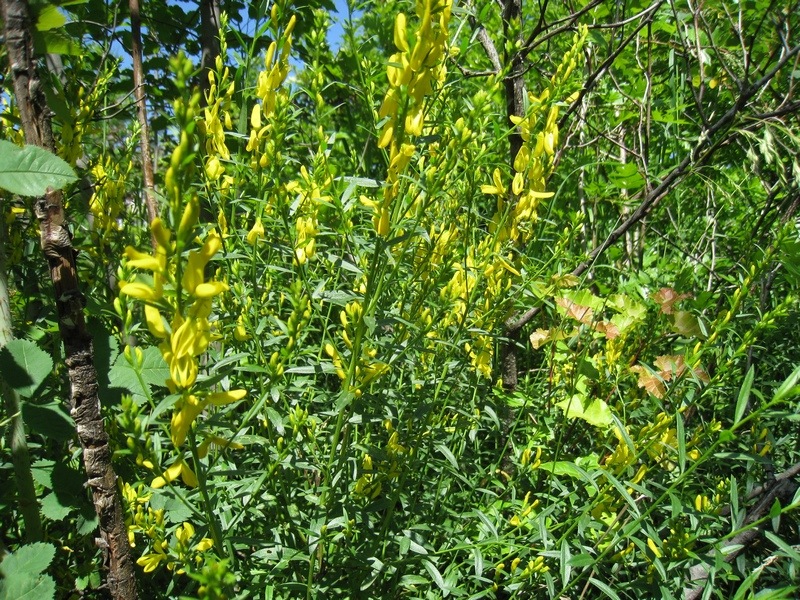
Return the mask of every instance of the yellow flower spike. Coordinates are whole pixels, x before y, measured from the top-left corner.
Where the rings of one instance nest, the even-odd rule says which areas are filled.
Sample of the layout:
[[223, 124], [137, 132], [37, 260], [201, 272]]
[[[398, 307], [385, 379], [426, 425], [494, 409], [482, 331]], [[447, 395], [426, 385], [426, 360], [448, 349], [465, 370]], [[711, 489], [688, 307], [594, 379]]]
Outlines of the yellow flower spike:
[[406, 134], [418, 136], [422, 134], [424, 123], [424, 113], [422, 105], [420, 105], [414, 109], [406, 116], [405, 125]]
[[514, 176], [512, 183], [512, 192], [515, 196], [519, 196], [522, 192], [524, 188], [524, 177], [522, 173], [518, 172]]
[[237, 323], [234, 332], [234, 338], [238, 341], [242, 342], [247, 340], [251, 338], [245, 326], [244, 322], [243, 315], [239, 315], [237, 319]]
[[394, 31], [394, 43], [397, 49], [403, 52], [409, 52], [409, 47], [407, 39], [406, 20], [405, 13], [399, 12], [396, 17]]
[[212, 304], [210, 299], [199, 299], [201, 298], [195, 300], [189, 308], [187, 315], [189, 318], [203, 320], [207, 320], [211, 313]]
[[246, 238], [248, 243], [251, 245], [255, 245], [259, 239], [263, 239], [265, 236], [265, 231], [262, 223], [260, 218], [258, 218], [255, 223], [252, 229], [248, 233]]
[[164, 322], [160, 312], [157, 308], [149, 304], [145, 304], [144, 307], [145, 318], [149, 332], [155, 337], [161, 339], [167, 339], [168, 333], [164, 325]]
[[205, 299], [211, 298], [224, 292], [229, 290], [228, 285], [222, 282], [212, 281], [213, 282], [202, 283], [196, 286], [193, 295], [198, 298]]
[[381, 148], [385, 147], [389, 145], [393, 138], [394, 132], [394, 124], [391, 119], [384, 124], [380, 137], [378, 141], [378, 147]]

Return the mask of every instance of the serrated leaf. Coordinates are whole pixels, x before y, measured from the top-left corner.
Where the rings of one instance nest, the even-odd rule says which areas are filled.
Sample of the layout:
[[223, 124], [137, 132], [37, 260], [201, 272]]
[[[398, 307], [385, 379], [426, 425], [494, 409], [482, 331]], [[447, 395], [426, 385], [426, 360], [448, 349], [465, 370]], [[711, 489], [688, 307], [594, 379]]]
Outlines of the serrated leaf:
[[30, 398], [53, 369], [53, 361], [49, 354], [41, 349], [32, 341], [25, 339], [14, 339], [0, 350], [0, 374], [19, 395], [26, 398]]
[[76, 431], [74, 421], [61, 405], [54, 403], [39, 405], [27, 402], [22, 407], [23, 420], [30, 428], [34, 432], [53, 440], [64, 441], [72, 439]]
[[61, 521], [73, 511], [74, 507], [64, 503], [60, 497], [54, 492], [52, 492], [41, 499], [41, 511], [43, 516], [53, 521]]
[[132, 366], [123, 353], [118, 355], [108, 375], [110, 388], [123, 388], [133, 395], [148, 397], [150, 393], [150, 386], [166, 387], [166, 381], [169, 377], [169, 369], [157, 347], [152, 346], [142, 349], [142, 366], [138, 371]]
[[24, 576], [9, 578], [0, 581], [0, 600], [50, 600], [55, 598], [55, 581], [48, 575], [41, 575], [37, 577]]
[[39, 542], [21, 546], [14, 552], [6, 556], [0, 565], [0, 571], [7, 579], [16, 574], [24, 574], [37, 575], [45, 571], [52, 561], [55, 555], [55, 548], [52, 544]]
[[14, 194], [25, 196], [43, 196], [48, 188], [61, 189], [78, 179], [70, 165], [60, 158], [44, 149], [36, 146], [28, 145], [21, 147], [4, 140], [0, 140], [0, 187]]

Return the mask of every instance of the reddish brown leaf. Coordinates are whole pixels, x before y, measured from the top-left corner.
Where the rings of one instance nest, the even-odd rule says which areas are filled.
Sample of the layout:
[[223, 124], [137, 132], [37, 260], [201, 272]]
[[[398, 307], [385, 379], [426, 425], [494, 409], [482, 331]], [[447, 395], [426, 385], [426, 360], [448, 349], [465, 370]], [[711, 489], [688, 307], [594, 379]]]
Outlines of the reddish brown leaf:
[[651, 293], [651, 298], [660, 305], [661, 312], [665, 314], [672, 314], [674, 308], [674, 304], [684, 299], [691, 297], [691, 294], [687, 293], [680, 294], [671, 288], [665, 287], [652, 294]]

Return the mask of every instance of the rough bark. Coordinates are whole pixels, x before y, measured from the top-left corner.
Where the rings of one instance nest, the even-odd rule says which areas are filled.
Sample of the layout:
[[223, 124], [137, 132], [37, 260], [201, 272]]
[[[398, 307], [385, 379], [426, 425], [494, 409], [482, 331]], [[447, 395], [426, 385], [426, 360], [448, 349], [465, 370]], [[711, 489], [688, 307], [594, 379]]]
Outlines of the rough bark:
[[[91, 338], [86, 329], [83, 311], [84, 298], [79, 290], [74, 251], [66, 222], [61, 191], [52, 191], [35, 201], [33, 209], [40, 226], [41, 244], [54, 288], [59, 328], [65, 352], [65, 361], [71, 388], [71, 415], [75, 421], [79, 440], [83, 450], [83, 460], [96, 511], [99, 518], [100, 538], [98, 542], [105, 554], [105, 563], [108, 569], [107, 584], [113, 597], [119, 599], [136, 599], [136, 586], [133, 563], [122, 513], [122, 506], [111, 461], [111, 453], [101, 414]], [[37, 72], [32, 40], [30, 11], [26, 0], [0, 0], [5, 27], [5, 37], [16, 101], [27, 143], [55, 151], [55, 146], [50, 121], [50, 114]]]
[[[146, 93], [143, 74], [141, 32], [141, 25], [139, 0], [129, 0], [131, 18], [132, 54], [134, 89], [134, 95], [137, 108], [137, 116], [140, 127], [140, 146], [144, 189], [147, 214], [150, 221], [158, 217], [159, 213], [155, 195], [154, 174], [149, 138], [149, 124], [146, 103]], [[156, 245], [153, 237], [150, 241], [155, 249]]]
[[199, 5], [201, 21], [200, 27], [201, 55], [201, 74], [200, 78], [201, 94], [201, 103], [205, 106], [210, 86], [207, 73], [215, 68], [216, 59], [220, 53], [219, 31], [220, 27], [220, 9], [218, 0], [199, 0]]

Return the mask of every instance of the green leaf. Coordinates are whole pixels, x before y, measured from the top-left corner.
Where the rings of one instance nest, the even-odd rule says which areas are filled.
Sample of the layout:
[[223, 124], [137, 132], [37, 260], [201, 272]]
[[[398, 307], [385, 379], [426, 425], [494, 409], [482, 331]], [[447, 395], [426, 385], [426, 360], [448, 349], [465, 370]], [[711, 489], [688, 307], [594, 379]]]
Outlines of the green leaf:
[[142, 367], [137, 371], [126, 358], [124, 352], [118, 355], [108, 375], [109, 386], [113, 388], [122, 388], [135, 396], [142, 396], [146, 398], [150, 396], [150, 386], [166, 387], [166, 381], [169, 377], [169, 368], [157, 347], [152, 346], [142, 349]]
[[30, 428], [34, 432], [53, 440], [64, 441], [71, 440], [75, 433], [75, 422], [59, 403], [52, 403], [41, 405], [28, 402], [22, 405], [23, 420]]
[[35, 32], [34, 37], [34, 46], [37, 54], [47, 54], [70, 55], [74, 56], [79, 55], [82, 51], [80, 43], [69, 35], [62, 29], [54, 29], [46, 31]]
[[800, 386], [798, 386], [798, 380], [800, 380], [800, 365], [793, 372], [783, 383], [775, 393], [772, 403], [778, 403], [800, 394]]
[[52, 544], [44, 543], [34, 543], [19, 547], [15, 552], [7, 555], [0, 565], [0, 572], [7, 578], [13, 577], [14, 575], [23, 573], [33, 575], [37, 575], [45, 571], [52, 561], [55, 555], [55, 548]]
[[27, 575], [16, 575], [0, 581], [0, 600], [50, 600], [55, 598], [55, 581], [48, 575], [31, 576]]
[[44, 195], [48, 188], [61, 189], [78, 179], [68, 163], [44, 149], [36, 146], [27, 145], [21, 148], [8, 141], [0, 140], [0, 187], [14, 194], [25, 196], [39, 196]]
[[43, 516], [53, 521], [61, 521], [71, 513], [74, 507], [64, 504], [59, 496], [54, 491], [41, 499], [41, 511]]
[[32, 341], [25, 339], [14, 339], [0, 350], [0, 374], [19, 395], [26, 398], [30, 398], [53, 369], [53, 362], [49, 354], [41, 349]]
[[734, 421], [734, 425], [738, 424], [743, 416], [749, 399], [750, 393], [754, 378], [754, 368], [752, 365], [747, 373], [740, 389], [735, 410]]
[[59, 7], [49, 4], [43, 7], [39, 12], [36, 25], [36, 29], [39, 31], [45, 31], [58, 28], [64, 26], [66, 23], [66, 16], [57, 8]]
[[615, 600], [620, 600], [618, 595], [612, 590], [612, 588], [605, 583], [590, 576], [589, 581], [590, 583], [597, 588], [606, 595], [606, 596]]
[[443, 591], [448, 591], [449, 589], [446, 585], [444, 580], [441, 574], [435, 565], [429, 560], [426, 559], [423, 561], [423, 565], [433, 579], [437, 586]]
[[570, 398], [557, 403], [556, 406], [563, 410], [567, 418], [580, 418], [586, 421], [595, 427], [604, 428], [612, 424], [613, 420], [612, 414], [606, 402], [598, 398], [591, 401], [585, 409], [580, 395], [575, 394]]

